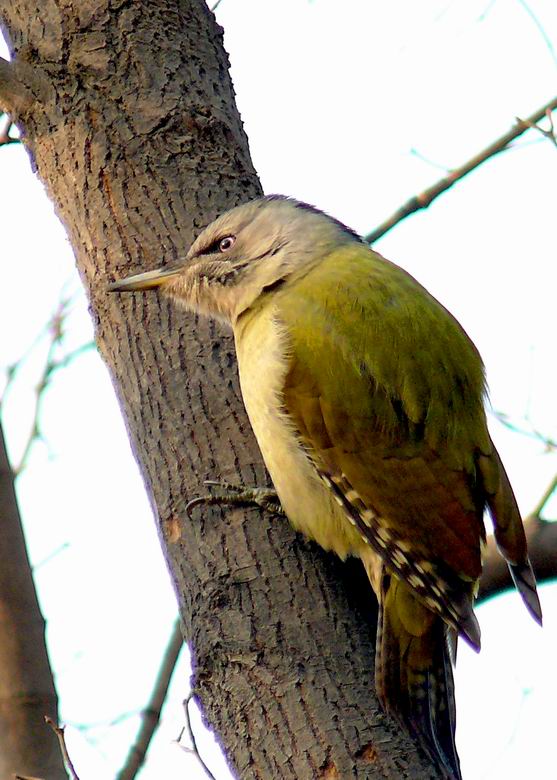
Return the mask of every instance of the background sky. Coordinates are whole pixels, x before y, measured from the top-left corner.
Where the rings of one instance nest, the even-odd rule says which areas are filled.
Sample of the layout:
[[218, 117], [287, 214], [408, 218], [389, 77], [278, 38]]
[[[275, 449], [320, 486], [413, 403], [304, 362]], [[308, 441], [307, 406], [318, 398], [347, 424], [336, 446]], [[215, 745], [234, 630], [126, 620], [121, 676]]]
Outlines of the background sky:
[[[222, 0], [216, 13], [223, 27], [239, 106], [250, 141], [252, 156], [266, 192], [281, 192], [314, 203], [361, 232], [368, 232], [409, 198], [458, 165], [554, 96], [557, 82], [557, 7], [554, 0], [437, 0], [374, 2], [359, 0]], [[120, 768], [138, 725], [175, 618], [175, 604], [143, 486], [131, 454], [107, 371], [92, 349], [55, 374], [43, 397], [41, 434], [16, 485], [42, 608], [48, 623], [47, 638], [70, 749], [81, 780], [109, 780]], [[557, 148], [531, 130], [508, 151], [489, 161], [422, 212], [406, 220], [376, 244], [378, 250], [407, 269], [455, 314], [480, 349], [486, 363], [492, 408], [505, 414], [529, 435], [516, 434], [490, 416], [490, 426], [524, 513], [533, 509], [557, 469], [557, 458], [534, 433], [557, 439], [557, 364], [555, 360]], [[531, 621], [514, 593], [478, 608], [484, 648], [478, 657], [462, 644], [457, 669], [458, 741], [465, 778], [491, 780], [553, 776], [555, 762], [554, 733], [557, 633], [557, 588], [546, 584], [541, 593], [545, 622], [543, 632]], [[36, 385], [49, 341], [39, 335], [64, 295], [72, 300], [60, 357], [92, 339], [92, 330], [68, 240], [20, 146], [0, 148], [2, 283], [0, 287], [0, 382], [7, 366], [28, 355], [1, 408], [12, 462], [18, 463], [32, 423]], [[171, 695], [141, 780], [172, 776], [203, 778], [193, 758], [174, 744], [184, 723], [181, 701], [188, 692], [189, 659], [184, 651], [173, 680]], [[201, 751], [219, 780], [230, 777], [217, 750], [193, 714]], [[557, 500], [547, 505], [546, 517], [557, 518]], [[123, 561], [122, 549], [134, 551]]]

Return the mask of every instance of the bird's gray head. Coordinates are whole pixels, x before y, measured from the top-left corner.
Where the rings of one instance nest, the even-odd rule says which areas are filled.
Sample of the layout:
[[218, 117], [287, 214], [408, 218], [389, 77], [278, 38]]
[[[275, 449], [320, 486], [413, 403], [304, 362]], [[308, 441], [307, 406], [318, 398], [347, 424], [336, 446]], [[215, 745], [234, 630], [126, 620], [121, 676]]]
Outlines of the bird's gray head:
[[336, 248], [348, 242], [358, 242], [362, 239], [346, 226], [307, 204], [282, 196], [273, 195], [249, 202], [225, 213], [203, 230], [191, 247], [184, 261], [177, 265], [148, 272], [114, 282], [108, 289], [115, 291], [145, 290], [157, 287], [183, 304], [188, 309], [223, 319], [232, 323], [264, 293], [269, 292], [312, 267]]

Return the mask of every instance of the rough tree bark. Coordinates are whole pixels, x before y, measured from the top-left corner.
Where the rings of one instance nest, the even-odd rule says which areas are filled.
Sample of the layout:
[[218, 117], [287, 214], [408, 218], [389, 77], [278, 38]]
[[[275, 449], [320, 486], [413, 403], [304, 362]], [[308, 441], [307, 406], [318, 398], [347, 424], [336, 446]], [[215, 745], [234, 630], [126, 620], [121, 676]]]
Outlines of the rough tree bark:
[[13, 63], [0, 62], [0, 101], [23, 132], [30, 158], [66, 226], [89, 297], [99, 347], [111, 372], [149, 495], [154, 502], [161, 542], [176, 586], [183, 625], [195, 659], [194, 681], [209, 726], [216, 730], [233, 769], [241, 778], [431, 778], [439, 776], [413, 743], [379, 709], [372, 686], [374, 623], [371, 593], [357, 567], [342, 565], [295, 536], [286, 523], [253, 511], [196, 510], [192, 519], [184, 513], [184, 500], [199, 493], [204, 478], [220, 478], [247, 484], [262, 483], [266, 476], [240, 400], [231, 335], [213, 324], [180, 313], [156, 296], [108, 296], [105, 287], [112, 278], [174, 261], [185, 252], [195, 233], [220, 212], [261, 193], [233, 96], [221, 31], [202, 0], [165, 1], [83, 0], [72, 3], [3, 0], [0, 17], [12, 51]]
[[0, 714], [0, 778], [11, 778], [16, 774], [30, 776], [46, 776], [52, 780], [62, 780], [67, 777], [55, 737], [45, 725], [44, 716], [57, 720], [57, 698], [46, 648], [44, 633], [45, 626], [36, 595], [15, 493], [13, 475], [7, 455], [2, 428], [0, 427]]

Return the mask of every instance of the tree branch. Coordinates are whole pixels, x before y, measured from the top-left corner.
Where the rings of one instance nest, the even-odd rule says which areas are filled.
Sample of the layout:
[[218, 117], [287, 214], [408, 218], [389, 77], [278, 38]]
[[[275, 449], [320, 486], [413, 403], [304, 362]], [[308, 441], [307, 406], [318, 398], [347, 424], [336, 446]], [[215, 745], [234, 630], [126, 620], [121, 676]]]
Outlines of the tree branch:
[[44, 633], [45, 625], [38, 602], [15, 492], [13, 473], [6, 449], [2, 428], [0, 423], [0, 513], [2, 529], [0, 545], [1, 555], [0, 578], [0, 688], [2, 692], [0, 699], [0, 778], [12, 777], [16, 773], [24, 777], [46, 776], [51, 780], [61, 780], [66, 777], [62, 760], [52, 743], [52, 738], [44, 727], [43, 718], [46, 713], [53, 718], [57, 718], [57, 698], [47, 653]]
[[167, 693], [173, 671], [183, 645], [183, 640], [179, 620], [176, 620], [161, 665], [150, 700], [142, 713], [142, 723], [135, 742], [131, 747], [123, 767], [117, 776], [117, 780], [133, 780], [144, 763], [150, 743], [159, 723], [162, 709]]
[[17, 76], [15, 67], [12, 63], [0, 57], [0, 108], [2, 112], [10, 114], [14, 112], [18, 113], [31, 107], [34, 101], [32, 94]]
[[542, 496], [538, 504], [534, 510], [532, 514], [539, 518], [541, 515], [547, 503], [557, 488], [557, 475], [555, 475]]
[[415, 212], [426, 208], [441, 194], [473, 170], [490, 158], [505, 150], [511, 142], [552, 112], [557, 109], [557, 96], [524, 120], [518, 119], [511, 129], [459, 167], [453, 170], [433, 185], [410, 199], [387, 219], [376, 228], [365, 236], [365, 241], [371, 244], [376, 241], [404, 219]]
[[534, 129], [542, 134], [546, 138], [555, 146], [557, 147], [557, 138], [553, 121], [553, 118], [549, 109], [546, 114], [550, 127], [547, 129], [543, 128], [529, 120], [524, 120], [525, 124], [527, 124], [529, 128]]
[[29, 432], [19, 463], [13, 468], [14, 476], [18, 476], [26, 467], [31, 450], [36, 441], [41, 439], [40, 420], [45, 391], [49, 385], [55, 372], [68, 366], [75, 359], [87, 350], [95, 348], [95, 342], [88, 342], [58, 358], [57, 354], [65, 336], [65, 325], [72, 299], [61, 298], [56, 310], [27, 353], [22, 356], [19, 361], [6, 369], [6, 383], [0, 395], [0, 415], [6, 397], [16, 379], [18, 371], [25, 361], [28, 355], [45, 334], [49, 335], [48, 348], [43, 368], [35, 389], [35, 397], [34, 410]]
[[191, 724], [191, 720], [189, 712], [189, 705], [194, 695], [193, 690], [184, 701], [183, 703], [185, 714], [186, 728], [190, 742], [192, 746], [191, 748], [185, 748], [187, 751], [196, 756], [197, 760], [209, 780], [216, 780], [214, 776], [202, 758], [199, 752], [194, 732]]
[[77, 774], [68, 752], [65, 740], [65, 727], [57, 725], [55, 721], [48, 716], [45, 716], [45, 721], [50, 727], [57, 737], [59, 742], [60, 749], [66, 770], [68, 774], [69, 780], [79, 780], [79, 776]]

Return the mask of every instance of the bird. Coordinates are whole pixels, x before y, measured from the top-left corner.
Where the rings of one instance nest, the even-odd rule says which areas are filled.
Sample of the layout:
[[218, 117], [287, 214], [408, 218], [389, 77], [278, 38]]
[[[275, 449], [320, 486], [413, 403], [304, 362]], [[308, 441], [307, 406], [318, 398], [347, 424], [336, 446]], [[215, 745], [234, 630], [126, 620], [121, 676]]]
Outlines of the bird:
[[458, 780], [462, 777], [455, 741], [455, 702], [453, 672], [458, 636], [479, 652], [480, 628], [473, 607], [482, 570], [482, 552], [486, 539], [484, 512], [491, 514], [496, 542], [528, 611], [541, 625], [542, 615], [519, 509], [508, 477], [487, 428], [485, 369], [477, 349], [456, 319], [411, 275], [373, 250], [358, 233], [314, 206], [284, 195], [269, 195], [242, 204], [221, 215], [199, 234], [182, 262], [109, 283], [109, 291], [128, 292], [158, 289], [187, 310], [226, 322], [234, 333], [241, 390], [247, 413], [284, 514], [296, 530], [342, 559], [353, 556], [361, 560], [379, 604], [374, 681], [380, 702], [422, 746], [447, 779]]

